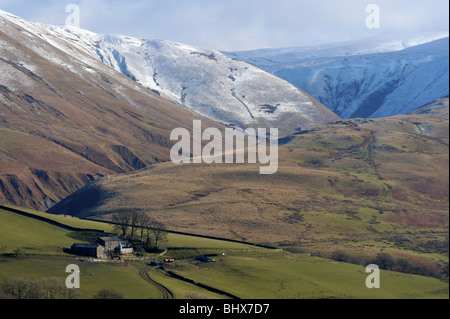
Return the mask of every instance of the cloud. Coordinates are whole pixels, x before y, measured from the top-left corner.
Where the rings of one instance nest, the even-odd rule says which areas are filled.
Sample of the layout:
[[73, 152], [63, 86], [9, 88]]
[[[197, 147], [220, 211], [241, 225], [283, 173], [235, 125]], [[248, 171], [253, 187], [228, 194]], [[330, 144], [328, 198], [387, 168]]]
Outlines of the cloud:
[[[222, 50], [239, 50], [269, 47], [280, 47], [310, 45], [340, 41], [347, 41], [376, 35], [397, 32], [448, 31], [448, 0], [395, 0], [321, 0], [313, 1], [291, 0], [157, 0], [144, 1], [138, 0], [47, 0], [40, 1], [24, 0], [0, 0], [0, 8], [32, 21], [53, 24], [63, 24], [66, 18], [65, 7], [71, 3], [79, 4], [81, 11], [81, 27], [100, 33], [116, 33], [145, 38], [158, 38]], [[377, 30], [365, 28], [366, 6], [371, 3], [379, 4], [381, 11], [381, 29]]]

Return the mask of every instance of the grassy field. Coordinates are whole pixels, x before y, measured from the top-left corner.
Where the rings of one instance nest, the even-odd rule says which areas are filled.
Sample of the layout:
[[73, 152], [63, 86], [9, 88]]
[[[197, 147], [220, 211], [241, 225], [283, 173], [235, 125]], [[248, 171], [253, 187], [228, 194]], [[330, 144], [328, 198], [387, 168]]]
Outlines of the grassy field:
[[123, 293], [126, 298], [133, 299], [157, 299], [160, 297], [159, 292], [156, 288], [144, 281], [140, 276], [137, 268], [125, 263], [102, 263], [82, 262], [76, 258], [66, 257], [54, 257], [44, 256], [40, 257], [22, 256], [17, 258], [5, 257], [0, 257], [0, 282], [9, 278], [24, 278], [30, 280], [38, 280], [51, 277], [55, 277], [65, 279], [69, 275], [65, 273], [66, 267], [71, 264], [77, 264], [80, 268], [81, 274], [79, 291], [82, 299], [91, 299], [102, 289], [117, 290]]
[[66, 225], [70, 227], [77, 228], [97, 230], [108, 232], [113, 232], [113, 226], [109, 224], [104, 223], [100, 223], [93, 221], [80, 219], [69, 215], [54, 215], [43, 212], [25, 208], [15, 206], [11, 205], [3, 205], [6, 207], [17, 209], [21, 211], [35, 216], [40, 217]]
[[[165, 269], [187, 278], [245, 299], [286, 299], [351, 298], [373, 299], [402, 298], [448, 298], [448, 283], [433, 278], [381, 271], [381, 289], [371, 290], [365, 287], [366, 274], [363, 267], [302, 254], [289, 253], [280, 249], [267, 249], [231, 242], [181, 235], [169, 234], [167, 246], [174, 247], [167, 252], [166, 257], [176, 258], [176, 263], [163, 265]], [[122, 292], [128, 299], [162, 299], [161, 289], [143, 279], [142, 271], [171, 292], [175, 298], [188, 299], [222, 299], [228, 297], [168, 276], [165, 272], [146, 266], [143, 261], [111, 262], [93, 262], [83, 258], [72, 257], [62, 252], [62, 247], [69, 247], [74, 242], [88, 242], [93, 239], [93, 235], [83, 231], [70, 231], [45, 222], [0, 209], [0, 244], [4, 256], [0, 256], [0, 282], [10, 278], [21, 278], [36, 280], [51, 277], [66, 278], [65, 267], [70, 264], [77, 264], [81, 270], [81, 298], [90, 299], [102, 289], [113, 289]], [[201, 263], [194, 258], [206, 254], [215, 254], [216, 263]], [[85, 226], [108, 229], [111, 225], [88, 221]], [[59, 221], [72, 222], [82, 228], [84, 221], [67, 218], [63, 220], [58, 216]], [[53, 218], [52, 215], [27, 210], [43, 217]], [[19, 256], [4, 255], [19, 249]]]
[[157, 270], [151, 270], [150, 273], [153, 279], [160, 283], [162, 283], [168, 288], [175, 294], [175, 298], [180, 299], [216, 299], [214, 300], [223, 299], [230, 299], [229, 297], [200, 288], [196, 286], [177, 279], [172, 278]]
[[[52, 241], [60, 243], [66, 242], [71, 243], [71, 240], [79, 238], [81, 243], [89, 243], [94, 235], [87, 233], [83, 240], [83, 232], [77, 232], [67, 231], [59, 227], [55, 226], [30, 218], [23, 218], [23, 216], [0, 209], [0, 224], [7, 225], [11, 225], [5, 228], [5, 232], [0, 235], [0, 242], [4, 247], [15, 248], [25, 248], [32, 242], [36, 242], [36, 234], [34, 234], [34, 228], [43, 226], [45, 231], [37, 233], [44, 237], [40, 243], [35, 245], [35, 247], [43, 247], [42, 241], [49, 243]], [[249, 249], [251, 246], [241, 243], [198, 237], [172, 233], [168, 233], [165, 246], [169, 247], [190, 248], [199, 248], [204, 249], [213, 248], [236, 249]], [[76, 228], [103, 231], [106, 233], [114, 233], [114, 226], [111, 224], [89, 220], [76, 218], [69, 215], [55, 215], [30, 209], [15, 207], [17, 206], [5, 205], [7, 207], [20, 210], [29, 214], [62, 224], [67, 226]], [[60, 247], [50, 246], [54, 248], [48, 250], [57, 253]], [[22, 240], [16, 240], [17, 233], [22, 234]], [[15, 229], [12, 225], [17, 225], [22, 231]], [[61, 238], [66, 236], [69, 240]]]
[[59, 255], [65, 255], [62, 248], [69, 248], [74, 242], [89, 243], [87, 233], [70, 231], [32, 218], [26, 217], [0, 209], [0, 245], [1, 253], [5, 254], [12, 253], [20, 250], [20, 254]]
[[331, 261], [326, 259], [288, 254], [253, 256], [226, 256], [217, 263], [204, 265], [183, 264], [172, 267], [176, 273], [205, 284], [223, 287], [228, 287], [228, 291], [242, 298], [271, 299], [351, 299], [430, 298], [448, 298], [448, 284], [436, 279], [407, 275], [386, 271], [381, 272], [381, 289], [367, 289], [365, 282], [367, 275], [364, 267]]

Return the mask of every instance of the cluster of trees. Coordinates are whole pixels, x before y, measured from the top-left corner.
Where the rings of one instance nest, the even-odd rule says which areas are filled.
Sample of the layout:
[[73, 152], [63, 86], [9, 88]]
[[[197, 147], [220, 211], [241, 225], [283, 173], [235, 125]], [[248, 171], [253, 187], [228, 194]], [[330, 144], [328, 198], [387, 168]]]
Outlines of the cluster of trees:
[[152, 219], [145, 212], [131, 211], [121, 211], [113, 216], [112, 220], [115, 225], [115, 229], [120, 233], [122, 237], [127, 238], [131, 240], [138, 239], [148, 247], [159, 247], [160, 243], [164, 242], [167, 238], [167, 233], [166, 226], [162, 223]]
[[[0, 284], [0, 299], [27, 299], [32, 300], [47, 299], [58, 300], [79, 299], [81, 298], [81, 294], [78, 289], [68, 289], [65, 284], [65, 279], [54, 277], [50, 277], [34, 281], [21, 278], [14, 278], [8, 279], [1, 283]], [[94, 299], [126, 299], [126, 296], [121, 291], [112, 289], [102, 289], [94, 297]]]
[[66, 287], [65, 280], [57, 277], [50, 277], [34, 281], [21, 278], [13, 278], [5, 280], [4, 282], [0, 284], [0, 299], [80, 299], [81, 293], [75, 289], [69, 289]]
[[434, 270], [422, 265], [416, 265], [411, 263], [408, 259], [404, 258], [395, 258], [387, 253], [380, 253], [372, 260], [362, 260], [359, 258], [350, 255], [342, 250], [337, 250], [332, 253], [331, 258], [336, 261], [345, 262], [362, 265], [375, 264], [381, 269], [394, 271], [425, 276], [441, 278], [442, 277], [448, 278], [448, 264], [446, 269], [441, 273], [439, 273]]

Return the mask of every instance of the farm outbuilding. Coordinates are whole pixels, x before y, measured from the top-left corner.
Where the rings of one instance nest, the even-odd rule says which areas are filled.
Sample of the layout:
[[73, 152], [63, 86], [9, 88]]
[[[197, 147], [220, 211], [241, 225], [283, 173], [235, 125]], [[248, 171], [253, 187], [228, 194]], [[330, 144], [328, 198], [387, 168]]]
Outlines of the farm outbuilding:
[[105, 258], [104, 247], [100, 245], [81, 244], [77, 244], [77, 243], [72, 245], [71, 249], [71, 253], [76, 255], [88, 257], [99, 258]]

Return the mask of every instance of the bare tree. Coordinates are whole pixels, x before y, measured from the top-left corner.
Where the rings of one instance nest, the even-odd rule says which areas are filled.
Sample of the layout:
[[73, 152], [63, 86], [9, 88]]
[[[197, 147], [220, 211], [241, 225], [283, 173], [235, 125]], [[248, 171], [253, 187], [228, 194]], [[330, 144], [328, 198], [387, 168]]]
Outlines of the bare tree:
[[44, 299], [63, 299], [62, 296], [64, 296], [64, 290], [66, 289], [64, 280], [60, 278], [54, 277], [48, 277], [50, 278], [45, 278], [40, 280], [39, 282], [39, 286], [41, 287], [43, 295], [44, 295]]
[[141, 212], [140, 214], [139, 212], [138, 226], [140, 230], [140, 239], [143, 243], [144, 238], [144, 234], [146, 229], [148, 229], [150, 222], [151, 221], [149, 216], [145, 213]]
[[131, 211], [129, 214], [130, 221], [130, 226], [131, 230], [130, 239], [133, 239], [137, 228], [139, 227], [139, 222], [141, 218], [141, 214], [143, 214], [136, 211]]
[[159, 247], [160, 242], [165, 241], [167, 238], [167, 232], [166, 227], [163, 223], [156, 221], [152, 221], [151, 220], [149, 229], [151, 230], [151, 234], [152, 234], [155, 241], [155, 247]]
[[61, 278], [51, 277], [49, 278], [44, 278], [37, 281], [32, 281], [21, 278], [12, 278], [7, 280], [0, 285], [0, 297], [1, 295], [15, 299], [31, 299], [35, 300], [40, 299], [80, 299], [81, 293], [74, 289], [68, 289], [65, 285], [65, 280]]
[[151, 243], [152, 241], [151, 237], [152, 232], [151, 227], [151, 220], [149, 220], [147, 225], [145, 229], [146, 235], [146, 242], [145, 240], [146, 247], [151, 247]]
[[1, 290], [3, 293], [16, 299], [28, 299], [29, 287], [29, 281], [23, 278], [13, 278], [5, 281], [1, 286]]
[[113, 215], [112, 220], [115, 224], [114, 228], [122, 233], [122, 237], [126, 237], [127, 232], [130, 225], [131, 217], [130, 219], [130, 214], [126, 211], [121, 211], [118, 213]]

